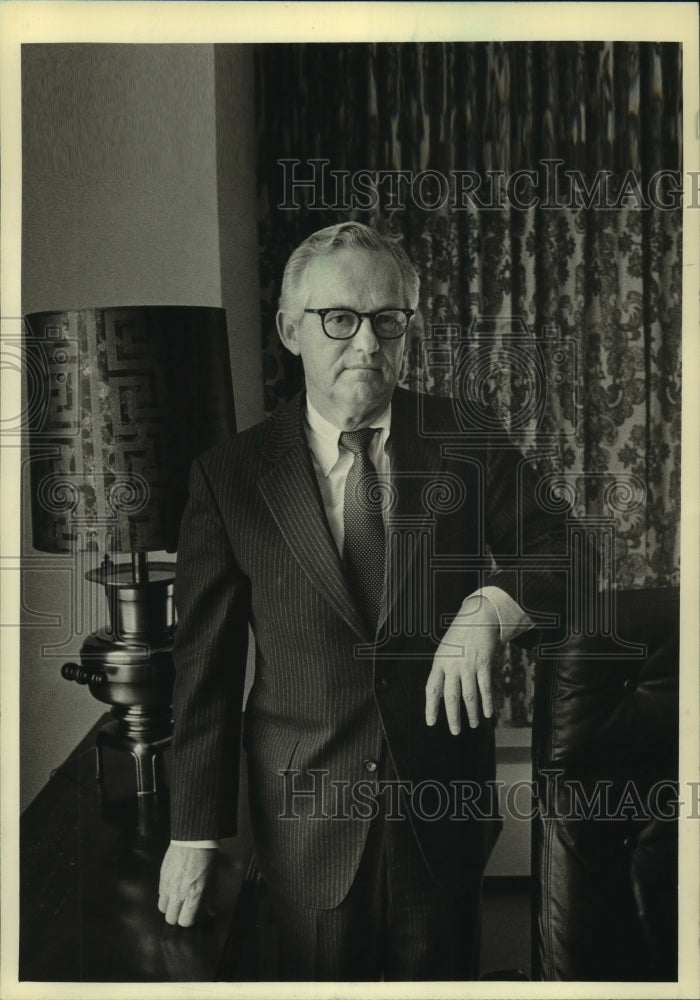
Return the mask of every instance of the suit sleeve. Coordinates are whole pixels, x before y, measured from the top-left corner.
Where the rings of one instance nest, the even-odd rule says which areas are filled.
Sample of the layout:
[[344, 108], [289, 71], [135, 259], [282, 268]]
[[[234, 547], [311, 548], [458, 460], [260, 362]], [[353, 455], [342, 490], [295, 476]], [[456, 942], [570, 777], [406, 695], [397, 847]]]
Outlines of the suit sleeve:
[[189, 500], [181, 523], [175, 582], [175, 602], [179, 618], [174, 645], [175, 679], [173, 697], [174, 730], [172, 752], [171, 837], [178, 840], [199, 840], [231, 836], [236, 832], [242, 704], [248, 641], [250, 589], [248, 580], [236, 564], [226, 528], [200, 460], [196, 460], [191, 471]]
[[[529, 460], [514, 447], [505, 445], [492, 448], [488, 458], [485, 496], [487, 540], [497, 567], [484, 580], [487, 585], [501, 587], [537, 624], [547, 620], [552, 626], [565, 627], [571, 589], [585, 579], [592, 588], [597, 585], [598, 560], [596, 551], [582, 552], [571, 544], [572, 530], [576, 522], [570, 509], [546, 501], [543, 491], [539, 490], [540, 477]], [[541, 629], [536, 628], [521, 638], [528, 646], [543, 637]]]

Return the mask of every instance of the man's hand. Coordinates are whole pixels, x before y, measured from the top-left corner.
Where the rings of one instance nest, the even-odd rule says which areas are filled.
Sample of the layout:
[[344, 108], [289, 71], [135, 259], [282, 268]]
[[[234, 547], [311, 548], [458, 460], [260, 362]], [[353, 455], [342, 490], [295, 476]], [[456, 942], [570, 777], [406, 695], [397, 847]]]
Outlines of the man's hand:
[[470, 727], [475, 728], [479, 725], [479, 695], [485, 718], [490, 718], [493, 713], [491, 670], [495, 652], [500, 642], [500, 627], [497, 614], [489, 601], [476, 597], [466, 602], [445, 634], [436, 652], [426, 686], [426, 722], [430, 727], [436, 723], [441, 698], [444, 699], [449, 729], [454, 736], [461, 732], [461, 701], [465, 705]]
[[217, 850], [213, 848], [187, 847], [171, 844], [168, 848], [161, 866], [158, 907], [164, 915], [167, 923], [188, 927], [194, 923], [201, 905], [215, 865]]

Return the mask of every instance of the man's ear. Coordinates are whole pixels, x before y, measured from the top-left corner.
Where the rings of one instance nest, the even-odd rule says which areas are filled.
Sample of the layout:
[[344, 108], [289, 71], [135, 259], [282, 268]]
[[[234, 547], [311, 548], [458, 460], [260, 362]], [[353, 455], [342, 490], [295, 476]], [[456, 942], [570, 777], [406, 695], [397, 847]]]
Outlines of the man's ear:
[[277, 329], [280, 338], [285, 347], [295, 356], [300, 356], [300, 348], [298, 338], [297, 328], [300, 321], [292, 319], [288, 314], [281, 310], [278, 310], [276, 318]]

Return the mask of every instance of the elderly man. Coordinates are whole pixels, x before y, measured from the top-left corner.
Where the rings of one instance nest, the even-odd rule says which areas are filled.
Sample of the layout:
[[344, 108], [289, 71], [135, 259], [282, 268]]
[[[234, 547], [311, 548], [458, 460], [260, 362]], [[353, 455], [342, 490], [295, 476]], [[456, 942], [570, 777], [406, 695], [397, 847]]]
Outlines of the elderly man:
[[315, 232], [292, 254], [285, 271], [277, 325], [283, 344], [303, 361], [306, 390], [262, 423], [194, 462], [178, 557], [172, 841], [162, 868], [159, 906], [169, 923], [192, 924], [209, 876], [216, 839], [235, 833], [241, 707], [249, 625], [256, 640], [256, 670], [241, 732], [248, 759], [250, 808], [257, 862], [268, 886], [279, 936], [282, 979], [303, 980], [475, 978], [477, 972], [481, 875], [499, 827], [494, 779], [491, 667], [498, 646], [530, 628], [534, 619], [555, 610], [565, 588], [545, 566], [567, 548], [564, 516], [545, 512], [536, 502], [532, 467], [509, 445], [492, 446], [462, 424], [452, 400], [416, 396], [396, 387], [409, 324], [418, 304], [419, 278], [401, 247], [368, 227], [350, 222]]

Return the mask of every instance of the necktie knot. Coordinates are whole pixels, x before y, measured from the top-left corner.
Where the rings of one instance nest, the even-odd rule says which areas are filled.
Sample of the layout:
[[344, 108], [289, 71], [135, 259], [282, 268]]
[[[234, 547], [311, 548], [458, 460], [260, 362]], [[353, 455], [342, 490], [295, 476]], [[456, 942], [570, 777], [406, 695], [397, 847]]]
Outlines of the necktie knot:
[[361, 454], [366, 454], [373, 438], [378, 429], [369, 427], [355, 431], [345, 432], [341, 432], [339, 438], [340, 445], [356, 455]]

